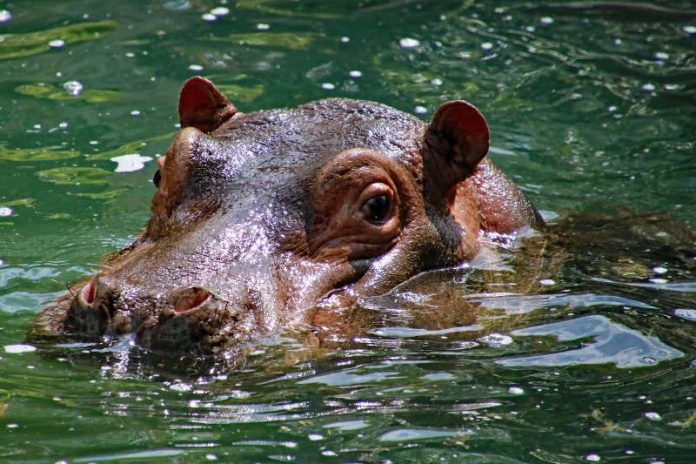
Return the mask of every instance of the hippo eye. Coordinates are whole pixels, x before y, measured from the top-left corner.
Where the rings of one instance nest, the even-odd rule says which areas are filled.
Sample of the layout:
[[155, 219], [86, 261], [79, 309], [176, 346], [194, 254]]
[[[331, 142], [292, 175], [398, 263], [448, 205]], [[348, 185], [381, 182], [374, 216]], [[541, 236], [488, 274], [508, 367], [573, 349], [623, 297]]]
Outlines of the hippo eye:
[[374, 196], [370, 198], [362, 205], [361, 210], [365, 218], [371, 222], [378, 223], [383, 223], [388, 219], [392, 210], [392, 201], [391, 197], [385, 194], [379, 194], [381, 195]]
[[161, 174], [159, 168], [155, 173], [153, 177], [153, 182], [156, 187], [159, 187], [160, 182], [161, 178]]

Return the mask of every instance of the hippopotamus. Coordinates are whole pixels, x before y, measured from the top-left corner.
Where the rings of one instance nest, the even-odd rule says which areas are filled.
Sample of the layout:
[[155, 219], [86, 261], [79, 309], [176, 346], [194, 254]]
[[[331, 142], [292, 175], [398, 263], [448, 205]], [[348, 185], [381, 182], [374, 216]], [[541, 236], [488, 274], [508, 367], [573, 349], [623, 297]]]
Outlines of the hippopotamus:
[[126, 247], [107, 259], [99, 272], [72, 287], [39, 315], [33, 334], [64, 339], [97, 340], [126, 336], [145, 349], [206, 355], [230, 352], [261, 337], [311, 328], [330, 320], [315, 309], [336, 296], [378, 296], [422, 271], [459, 265], [476, 257], [484, 239], [513, 235], [542, 221], [518, 187], [486, 157], [489, 149], [489, 128], [483, 116], [471, 103], [450, 100], [439, 107], [429, 123], [385, 105], [373, 102], [338, 98], [323, 99], [290, 109], [277, 109], [243, 113], [208, 80], [197, 76], [184, 83], [177, 106], [181, 128], [164, 156], [159, 157], [150, 217], [143, 231]]

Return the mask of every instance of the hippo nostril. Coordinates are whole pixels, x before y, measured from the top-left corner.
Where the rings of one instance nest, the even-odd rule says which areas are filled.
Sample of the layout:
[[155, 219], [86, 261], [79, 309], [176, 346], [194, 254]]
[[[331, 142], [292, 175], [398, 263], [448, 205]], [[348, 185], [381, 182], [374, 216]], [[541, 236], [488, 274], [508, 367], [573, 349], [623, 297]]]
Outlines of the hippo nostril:
[[79, 297], [81, 303], [86, 306], [90, 306], [94, 303], [96, 295], [96, 279], [93, 278], [80, 290], [78, 294], [78, 299]]
[[211, 294], [205, 289], [198, 287], [191, 287], [189, 288], [179, 290], [174, 297], [174, 311], [177, 313], [187, 312], [200, 307], [210, 298]]

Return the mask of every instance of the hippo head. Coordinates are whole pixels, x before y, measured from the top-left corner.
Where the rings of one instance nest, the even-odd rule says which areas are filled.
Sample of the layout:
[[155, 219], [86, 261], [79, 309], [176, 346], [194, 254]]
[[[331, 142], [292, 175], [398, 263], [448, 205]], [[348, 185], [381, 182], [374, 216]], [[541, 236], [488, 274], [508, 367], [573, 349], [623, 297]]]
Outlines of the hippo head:
[[157, 189], [152, 202], [152, 217], [134, 243], [107, 260], [101, 271], [72, 289], [41, 314], [39, 324], [45, 332], [87, 338], [133, 334], [137, 344], [150, 348], [191, 352], [225, 352], [257, 336], [312, 325], [314, 308], [334, 294], [377, 295], [423, 270], [453, 265], [474, 257], [478, 250], [478, 238], [484, 224], [482, 188], [471, 180], [486, 162], [481, 163], [488, 150], [489, 129], [480, 112], [464, 101], [449, 102], [440, 107], [430, 124], [386, 106], [372, 102], [338, 99], [321, 100], [296, 108], [242, 114], [210, 81], [196, 76], [185, 83], [179, 98], [180, 131], [160, 163], [154, 181]]

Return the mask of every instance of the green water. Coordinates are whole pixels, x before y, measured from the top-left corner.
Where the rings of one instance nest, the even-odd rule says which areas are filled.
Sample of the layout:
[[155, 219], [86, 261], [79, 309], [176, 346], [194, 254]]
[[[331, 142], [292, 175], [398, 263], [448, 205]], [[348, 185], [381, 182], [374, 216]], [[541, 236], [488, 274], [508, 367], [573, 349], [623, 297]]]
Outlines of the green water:
[[[440, 1], [206, 1], [28, 1], [0, 2], [12, 18], [0, 24], [0, 440], [0, 462], [320, 462], [324, 463], [587, 462], [692, 463], [696, 458], [696, 248], [688, 227], [696, 223], [696, 5], [686, 0], [646, 4]], [[243, 111], [293, 105], [331, 95], [377, 100], [428, 119], [443, 100], [465, 98], [482, 109], [492, 127], [492, 158], [520, 184], [547, 217], [565, 217], [573, 211], [586, 214], [551, 227], [561, 237], [542, 251], [538, 242], [519, 258], [504, 252], [465, 268], [421, 276], [389, 295], [362, 302], [377, 322], [373, 330], [333, 352], [307, 354], [292, 341], [266, 343], [241, 373], [169, 372], [123, 343], [105, 350], [89, 344], [31, 351], [22, 343], [36, 313], [70, 283], [96, 270], [102, 256], [126, 244], [147, 220], [154, 165], [119, 174], [111, 157], [137, 153], [148, 158], [163, 152], [176, 128], [176, 98], [182, 82], [196, 73], [213, 79]], [[427, 326], [432, 311], [451, 314], [449, 327]], [[201, 16], [222, 5], [230, 11], [209, 22]], [[594, 213], [622, 214], [629, 217], [608, 222]], [[667, 214], [662, 218], [632, 216], [626, 212]], [[71, 95], [69, 81], [81, 83], [80, 95]]]

